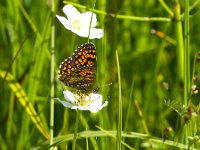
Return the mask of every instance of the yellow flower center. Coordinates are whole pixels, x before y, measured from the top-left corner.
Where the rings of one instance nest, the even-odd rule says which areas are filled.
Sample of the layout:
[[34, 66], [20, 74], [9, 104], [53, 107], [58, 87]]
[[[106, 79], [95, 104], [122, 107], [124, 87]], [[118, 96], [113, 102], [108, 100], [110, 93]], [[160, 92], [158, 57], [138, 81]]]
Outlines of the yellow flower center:
[[72, 23], [73, 29], [78, 30], [82, 29], [81, 28], [81, 24], [80, 20], [74, 19]]
[[81, 95], [75, 95], [75, 104], [79, 106], [85, 106], [89, 104], [90, 104], [91, 101], [92, 100], [87, 98], [86, 100], [86, 98], [87, 96], [83, 94], [79, 94]]

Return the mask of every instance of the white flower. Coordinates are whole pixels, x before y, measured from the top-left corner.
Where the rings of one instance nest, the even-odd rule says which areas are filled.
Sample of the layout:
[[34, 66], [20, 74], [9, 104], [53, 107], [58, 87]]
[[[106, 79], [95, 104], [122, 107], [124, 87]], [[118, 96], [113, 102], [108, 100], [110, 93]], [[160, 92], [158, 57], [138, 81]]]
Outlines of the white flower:
[[109, 101], [105, 101], [104, 105], [103, 103], [102, 105], [102, 96], [100, 94], [96, 93], [90, 93], [89, 95], [83, 94], [74, 94], [71, 92], [67, 90], [65, 91], [63, 91], [64, 96], [66, 100], [64, 101], [63, 101], [58, 98], [55, 99], [59, 101], [59, 102], [63, 104], [64, 107], [67, 107], [73, 109], [85, 110], [89, 110], [91, 112], [95, 113], [102, 109], [102, 108], [107, 106], [108, 102]]
[[82, 37], [88, 37], [90, 25], [90, 22], [91, 18], [93, 19], [92, 20], [90, 32], [90, 37], [88, 38], [92, 39], [97, 38], [101, 38], [103, 35], [103, 31], [104, 30], [95, 28], [96, 24], [97, 24], [97, 20], [96, 15], [94, 12], [92, 17], [92, 14], [92, 12], [86, 12], [81, 14], [76, 8], [69, 4], [70, 5], [66, 5], [63, 7], [63, 11], [67, 17], [67, 18], [57, 15], [56, 16], [61, 23], [63, 24], [66, 29], [70, 30], [74, 33]]

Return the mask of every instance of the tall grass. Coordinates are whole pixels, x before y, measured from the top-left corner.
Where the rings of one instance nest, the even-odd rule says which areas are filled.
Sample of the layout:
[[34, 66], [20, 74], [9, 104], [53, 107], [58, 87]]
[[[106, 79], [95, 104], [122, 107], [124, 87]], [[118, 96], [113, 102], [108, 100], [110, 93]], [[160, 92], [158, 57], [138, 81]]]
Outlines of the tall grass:
[[[51, 13], [52, 11], [52, 17], [51, 34], [51, 64], [50, 69], [51, 67], [50, 76], [50, 81], [51, 85], [50, 94], [50, 124], [49, 122], [50, 126], [50, 145], [54, 144], [53, 143], [54, 133], [54, 83], [55, 77], [54, 72], [55, 72], [54, 68], [55, 64], [55, 5], [54, 0], [52, 0]], [[52, 148], [53, 150], [53, 147]]]
[[[0, 96], [1, 100], [0, 111], [0, 149], [29, 149], [33, 148], [44, 149], [56, 147], [60, 149], [93, 149], [97, 150], [106, 149], [200, 149], [199, 122], [200, 117], [199, 112], [199, 75], [200, 56], [198, 52], [200, 48], [199, 42], [200, 34], [199, 21], [200, 0], [182, 1], [177, 0], [169, 1], [160, 0], [144, 1], [137, 0], [133, 1], [124, 0], [104, 1], [89, 1], [16, 1], [12, 0], [8, 1], [1, 0], [0, 11]], [[96, 45], [97, 55], [97, 65], [96, 84], [100, 89], [103, 99], [109, 101], [108, 106], [97, 113], [86, 111], [81, 112], [65, 108], [54, 100], [55, 96], [64, 99], [62, 92], [64, 88], [57, 78], [58, 67], [64, 59], [72, 55], [76, 48], [89, 39], [78, 36], [64, 28], [55, 17], [55, 13], [63, 16], [62, 7], [69, 3], [73, 5], [81, 12], [92, 11], [97, 14], [98, 27], [104, 29], [104, 35], [102, 39], [89, 40]], [[110, 83], [113, 85], [104, 86]]]

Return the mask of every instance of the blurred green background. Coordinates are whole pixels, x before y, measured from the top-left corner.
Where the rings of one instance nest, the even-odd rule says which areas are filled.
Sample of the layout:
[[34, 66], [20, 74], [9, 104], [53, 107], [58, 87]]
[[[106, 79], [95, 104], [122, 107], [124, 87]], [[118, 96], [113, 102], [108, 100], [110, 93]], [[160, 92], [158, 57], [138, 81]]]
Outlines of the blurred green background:
[[[89, 40], [95, 44], [97, 51], [97, 77], [96, 85], [101, 88], [99, 92], [103, 95], [104, 99], [109, 101], [108, 106], [97, 113], [93, 114], [87, 111], [83, 111], [79, 125], [78, 131], [98, 131], [96, 125], [106, 130], [117, 130], [118, 124], [119, 87], [118, 82], [118, 74], [116, 58], [116, 49], [118, 53], [121, 77], [122, 103], [122, 131], [140, 133], [159, 138], [161, 143], [156, 143], [139, 137], [135, 138], [127, 138], [123, 140], [134, 149], [176, 149], [176, 146], [162, 145], [162, 143], [165, 139], [181, 143], [187, 143], [184, 139], [184, 134], [187, 130], [188, 137], [199, 136], [199, 102], [200, 98], [198, 92], [196, 93], [190, 88], [188, 95], [188, 105], [183, 107], [184, 81], [178, 64], [180, 55], [178, 48], [177, 34], [181, 32], [176, 25], [178, 21], [174, 15], [178, 1], [174, 0], [166, 0], [165, 3], [171, 11], [167, 11], [163, 4], [163, 0], [108, 0], [96, 0], [95, 10], [101, 11], [97, 13], [98, 27], [104, 29], [104, 35], [102, 39]], [[64, 16], [62, 9], [65, 4], [61, 1], [55, 1], [55, 14], [51, 12], [51, 6], [52, 2], [49, 0], [20, 0], [0, 0], [0, 72], [5, 71], [10, 73], [15, 79], [26, 93], [28, 100], [33, 106], [45, 127], [49, 129], [50, 113], [50, 90], [51, 84], [54, 84], [55, 96], [63, 99], [63, 87], [57, 78], [57, 73], [60, 63], [66, 58], [72, 55], [75, 49], [82, 44], [87, 42], [87, 38], [79, 37], [70, 31], [66, 30], [60, 22], [55, 18], [55, 54], [54, 69], [55, 79], [54, 83], [50, 83], [51, 43], [51, 34], [52, 16], [58, 14]], [[13, 90], [9, 88], [9, 82], [4, 78], [6, 74], [1, 73], [0, 84], [0, 149], [29, 149], [33, 147], [39, 146], [47, 140], [39, 131], [31, 120], [30, 115], [27, 115], [26, 106], [19, 102], [19, 98]], [[190, 84], [199, 86], [199, 70], [200, 30], [199, 26], [200, 22], [200, 9], [199, 0], [190, 0], [190, 16], [189, 21], [190, 49]], [[64, 108], [61, 104], [55, 102], [54, 125], [54, 137], [58, 137], [61, 135], [67, 135], [74, 132], [74, 126], [76, 118], [76, 111]], [[116, 139], [107, 136], [101, 137], [96, 136], [93, 140], [89, 141], [89, 149], [116, 149]], [[88, 8], [93, 8], [93, 1], [80, 1], [75, 0], [67, 2], [81, 5], [87, 8], [76, 7], [81, 12], [89, 11]], [[77, 140], [77, 149], [86, 149], [86, 139]], [[59, 149], [65, 149], [66, 143], [71, 150], [71, 141], [66, 141], [58, 144]], [[184, 20], [184, 1], [180, 1], [181, 19]], [[182, 20], [183, 30], [186, 29]], [[113, 85], [106, 86], [104, 85], [111, 83]], [[130, 18], [136, 16], [140, 18]], [[130, 148], [123, 147], [125, 150]], [[116, 15], [125, 15], [120, 17]]]

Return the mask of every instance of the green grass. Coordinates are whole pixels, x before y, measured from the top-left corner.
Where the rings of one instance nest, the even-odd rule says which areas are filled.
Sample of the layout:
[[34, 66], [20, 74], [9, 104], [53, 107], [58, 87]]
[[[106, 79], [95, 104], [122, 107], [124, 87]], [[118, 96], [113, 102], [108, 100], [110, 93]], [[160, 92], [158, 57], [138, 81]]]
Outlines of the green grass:
[[[200, 149], [200, 143], [200, 95], [198, 89], [191, 89], [192, 85], [200, 86], [200, 54], [198, 54], [200, 47], [199, 41], [200, 37], [199, 19], [200, 15], [200, 0], [170, 1], [159, 0], [143, 1], [139, 0], [131, 1], [126, 0], [100, 1], [53, 1], [17, 1], [11, 0], [7, 1], [1, 0], [0, 11], [0, 99], [0, 149], [47, 149], [56, 145], [60, 149], [93, 149], [97, 150], [118, 149]], [[87, 111], [81, 112], [65, 108], [54, 100], [55, 96], [63, 99], [62, 92], [65, 88], [57, 78], [59, 65], [66, 58], [72, 55], [75, 49], [89, 39], [80, 37], [65, 29], [55, 16], [56, 14], [63, 15], [62, 7], [71, 2], [80, 12], [92, 11], [97, 13], [98, 27], [104, 29], [104, 35], [102, 39], [88, 40], [96, 45], [97, 53], [97, 65], [96, 84], [100, 89], [103, 99], [109, 101], [108, 106], [94, 114]]]

